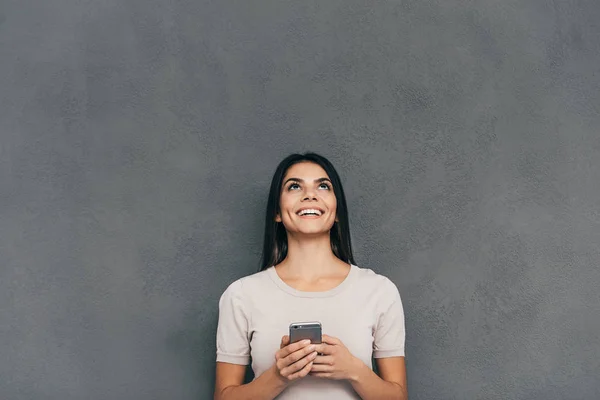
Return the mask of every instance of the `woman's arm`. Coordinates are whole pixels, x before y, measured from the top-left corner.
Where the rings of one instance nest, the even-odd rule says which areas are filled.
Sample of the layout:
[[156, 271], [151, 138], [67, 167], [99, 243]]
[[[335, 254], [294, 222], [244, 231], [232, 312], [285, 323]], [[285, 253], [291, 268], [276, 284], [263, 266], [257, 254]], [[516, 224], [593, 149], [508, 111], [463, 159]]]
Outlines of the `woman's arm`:
[[376, 358], [377, 367], [381, 376], [379, 376], [366, 365], [357, 359], [362, 365], [356, 368], [356, 373], [350, 378], [350, 382], [356, 392], [360, 395], [363, 400], [379, 400], [388, 399], [407, 400], [408, 396], [406, 386], [406, 374], [405, 361], [404, 357]]
[[407, 400], [406, 381], [406, 373], [404, 357], [389, 357], [376, 359], [377, 364], [381, 377], [376, 374], [363, 362], [358, 358], [352, 355], [346, 346], [337, 338], [323, 334], [323, 343], [317, 346], [317, 351], [322, 354], [316, 358], [310, 373], [312, 376], [325, 379], [348, 380], [363, 400]]
[[269, 369], [252, 382], [247, 384], [243, 384], [245, 373], [247, 366], [220, 362], [217, 362], [216, 373], [216, 383], [215, 387], [214, 400], [242, 400], [246, 399], [267, 400], [272, 400], [285, 389], [286, 383], [283, 379], [279, 377], [274, 368]]
[[251, 383], [243, 384], [246, 366], [222, 362], [217, 362], [214, 400], [272, 400], [286, 388], [288, 384], [307, 375], [310, 371], [317, 353], [315, 345], [311, 345], [310, 340], [303, 341], [290, 344], [288, 335], [282, 337], [280, 348], [275, 355], [276, 361], [272, 367], [263, 373]]

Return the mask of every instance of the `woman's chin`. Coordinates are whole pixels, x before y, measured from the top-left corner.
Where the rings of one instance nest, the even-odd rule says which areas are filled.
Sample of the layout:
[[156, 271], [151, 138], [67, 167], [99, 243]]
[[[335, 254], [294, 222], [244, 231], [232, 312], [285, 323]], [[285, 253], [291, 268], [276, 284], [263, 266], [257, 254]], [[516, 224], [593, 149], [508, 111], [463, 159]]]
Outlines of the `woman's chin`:
[[329, 229], [300, 229], [294, 232], [289, 232], [287, 233], [297, 237], [309, 237], [311, 238], [323, 236], [325, 237], [329, 237], [330, 231]]

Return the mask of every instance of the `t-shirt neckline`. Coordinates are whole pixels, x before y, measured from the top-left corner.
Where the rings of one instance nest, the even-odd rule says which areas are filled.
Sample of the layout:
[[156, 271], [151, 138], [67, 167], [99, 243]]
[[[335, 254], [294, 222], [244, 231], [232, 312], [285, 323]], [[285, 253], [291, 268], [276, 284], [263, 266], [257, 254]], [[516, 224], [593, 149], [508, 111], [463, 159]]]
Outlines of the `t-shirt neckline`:
[[266, 271], [274, 283], [282, 290], [287, 293], [297, 297], [316, 298], [331, 297], [341, 292], [350, 286], [356, 274], [358, 267], [350, 263], [350, 270], [344, 280], [334, 288], [326, 291], [304, 291], [298, 290], [290, 286], [281, 279], [277, 273], [274, 266], [269, 267]]

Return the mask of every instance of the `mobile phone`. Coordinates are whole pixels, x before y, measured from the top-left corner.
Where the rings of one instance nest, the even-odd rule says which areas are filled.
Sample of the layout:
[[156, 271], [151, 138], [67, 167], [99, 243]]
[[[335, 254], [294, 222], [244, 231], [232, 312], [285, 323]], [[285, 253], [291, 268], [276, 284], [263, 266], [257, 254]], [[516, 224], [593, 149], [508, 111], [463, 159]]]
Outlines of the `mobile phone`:
[[290, 344], [306, 339], [310, 339], [311, 343], [315, 343], [320, 344], [322, 340], [322, 330], [320, 322], [296, 322], [290, 324], [289, 328], [289, 332]]

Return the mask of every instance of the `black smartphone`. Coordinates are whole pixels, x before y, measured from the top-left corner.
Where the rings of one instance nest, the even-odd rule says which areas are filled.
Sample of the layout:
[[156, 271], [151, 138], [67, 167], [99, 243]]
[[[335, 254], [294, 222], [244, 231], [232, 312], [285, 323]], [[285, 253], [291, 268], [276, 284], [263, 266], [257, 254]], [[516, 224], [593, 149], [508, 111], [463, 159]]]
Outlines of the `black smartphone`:
[[320, 322], [298, 322], [290, 324], [289, 329], [290, 344], [307, 339], [311, 339], [311, 343], [315, 343], [320, 344], [322, 340], [322, 330]]

